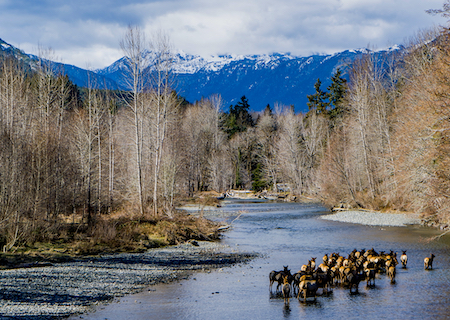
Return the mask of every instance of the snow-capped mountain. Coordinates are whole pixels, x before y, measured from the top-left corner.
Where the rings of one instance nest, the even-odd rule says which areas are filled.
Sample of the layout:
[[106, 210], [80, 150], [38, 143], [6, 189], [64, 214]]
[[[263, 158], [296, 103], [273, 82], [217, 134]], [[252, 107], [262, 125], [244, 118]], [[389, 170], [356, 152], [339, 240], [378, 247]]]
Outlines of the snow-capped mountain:
[[[175, 75], [176, 83], [175, 90], [188, 101], [192, 103], [203, 98], [207, 98], [214, 94], [220, 94], [224, 103], [223, 107], [226, 112], [229, 106], [237, 103], [244, 94], [247, 98], [252, 111], [262, 111], [268, 104], [273, 107], [277, 104], [289, 106], [294, 104], [296, 111], [307, 111], [307, 95], [314, 93], [314, 85], [319, 77], [324, 91], [329, 84], [331, 76], [336, 72], [337, 68], [341, 68], [345, 75], [353, 60], [365, 53], [372, 52], [365, 49], [361, 50], [349, 50], [329, 55], [314, 55], [306, 57], [300, 57], [287, 54], [278, 53], [267, 55], [224, 55], [205, 57], [187, 54], [181, 51], [175, 52], [172, 71]], [[66, 64], [54, 63], [55, 68], [63, 69], [72, 81], [79, 86], [87, 86], [90, 78], [90, 84], [95, 87], [126, 90], [131, 89], [127, 80], [127, 58], [123, 57], [104, 69], [90, 71]], [[0, 40], [0, 51], [19, 52], [24, 56], [32, 57]], [[150, 68], [156, 57], [153, 52], [146, 52], [143, 57]], [[381, 54], [401, 50], [400, 46], [377, 52]]]
[[[90, 82], [93, 87], [101, 88], [120, 89], [116, 82], [109, 79], [92, 71], [83, 69], [75, 66], [42, 59], [51, 65], [56, 75], [57, 74], [63, 73], [68, 75], [72, 82], [81, 87], [87, 87]], [[0, 55], [13, 56], [28, 66], [30, 70], [35, 70], [39, 59], [36, 55], [28, 54], [21, 50], [11, 45], [0, 39]]]
[[[262, 111], [268, 104], [273, 107], [277, 104], [288, 106], [293, 105], [297, 111], [307, 111], [307, 95], [314, 93], [314, 85], [319, 77], [324, 91], [330, 83], [330, 79], [339, 67], [345, 75], [353, 60], [365, 53], [384, 54], [403, 49], [398, 46], [384, 50], [373, 52], [366, 49], [346, 51], [328, 55], [314, 55], [306, 57], [299, 57], [288, 54], [277, 53], [269, 55], [228, 55], [204, 57], [186, 54], [180, 51], [175, 54], [172, 72], [176, 75], [176, 89], [178, 93], [191, 103], [215, 94], [220, 94], [224, 102], [223, 108], [227, 112], [229, 106], [237, 103], [244, 94], [247, 98], [251, 107], [254, 111]], [[126, 70], [126, 58], [122, 58], [106, 68], [96, 71], [96, 73], [115, 81], [120, 88], [128, 88], [123, 74]], [[152, 53], [146, 53], [145, 58], [152, 63]]]

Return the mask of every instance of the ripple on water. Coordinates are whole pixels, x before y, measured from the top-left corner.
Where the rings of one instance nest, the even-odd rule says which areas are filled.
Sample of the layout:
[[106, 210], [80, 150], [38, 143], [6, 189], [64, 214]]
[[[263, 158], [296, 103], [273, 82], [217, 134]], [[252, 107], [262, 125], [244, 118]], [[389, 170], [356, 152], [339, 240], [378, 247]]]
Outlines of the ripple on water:
[[[279, 319], [283, 318], [334, 319], [447, 319], [450, 312], [450, 287], [449, 279], [450, 253], [448, 244], [444, 241], [426, 242], [427, 238], [436, 234], [435, 230], [416, 226], [400, 227], [378, 227], [344, 223], [319, 219], [320, 215], [326, 214], [325, 208], [313, 205], [274, 203], [230, 203], [221, 208], [224, 212], [231, 211], [243, 211], [243, 215], [233, 223], [233, 228], [224, 234], [223, 242], [243, 251], [256, 250], [264, 255], [248, 264], [207, 273], [198, 273], [189, 280], [170, 284], [153, 286], [151, 292], [147, 291], [131, 297], [126, 297], [118, 304], [111, 304], [91, 315], [83, 315], [83, 319], [143, 319]], [[335, 288], [330, 296], [317, 298], [316, 303], [302, 303], [292, 298], [289, 306], [285, 306], [282, 298], [270, 298], [268, 273], [272, 270], [279, 270], [287, 264], [294, 273], [313, 256], [319, 259], [326, 253], [337, 252], [348, 254], [352, 249], [373, 248], [379, 251], [395, 250], [399, 255], [403, 249], [408, 251], [408, 269], [397, 268], [396, 284], [391, 284], [385, 274], [377, 276], [375, 288], [367, 288], [364, 281], [359, 285], [360, 293], [352, 296], [347, 289]], [[436, 255], [434, 270], [428, 271], [423, 270], [423, 258], [432, 252]]]

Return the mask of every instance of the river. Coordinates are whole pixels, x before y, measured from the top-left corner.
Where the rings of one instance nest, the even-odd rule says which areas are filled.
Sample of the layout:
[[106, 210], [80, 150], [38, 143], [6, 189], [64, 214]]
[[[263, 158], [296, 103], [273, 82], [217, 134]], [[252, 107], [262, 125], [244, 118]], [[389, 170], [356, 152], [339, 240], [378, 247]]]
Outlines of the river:
[[[314, 319], [449, 319], [450, 312], [450, 238], [445, 237], [429, 242], [428, 238], [439, 233], [435, 229], [418, 226], [396, 227], [375, 227], [324, 220], [318, 217], [329, 213], [320, 205], [310, 204], [242, 201], [226, 201], [220, 210], [229, 222], [234, 219], [232, 228], [224, 234], [222, 241], [238, 251], [256, 251], [262, 255], [248, 264], [219, 269], [209, 273], [196, 273], [187, 280], [153, 286], [141, 293], [124, 297], [110, 304], [97, 307], [95, 312], [70, 318], [75, 319], [287, 319], [309, 318]], [[397, 265], [396, 284], [391, 284], [385, 274], [377, 276], [375, 287], [367, 287], [365, 282], [360, 283], [358, 294], [351, 295], [347, 289], [336, 287], [331, 295], [318, 297], [315, 303], [304, 303], [292, 298], [288, 306], [281, 298], [269, 293], [269, 276], [270, 270], [282, 270], [284, 265], [295, 272], [313, 256], [320, 262], [325, 253], [338, 252], [342, 255], [347, 255], [354, 249], [359, 250], [365, 248], [388, 252], [393, 249], [400, 256], [402, 250], [407, 250], [408, 264], [406, 270]], [[423, 259], [431, 253], [436, 255], [432, 271], [424, 271]]]

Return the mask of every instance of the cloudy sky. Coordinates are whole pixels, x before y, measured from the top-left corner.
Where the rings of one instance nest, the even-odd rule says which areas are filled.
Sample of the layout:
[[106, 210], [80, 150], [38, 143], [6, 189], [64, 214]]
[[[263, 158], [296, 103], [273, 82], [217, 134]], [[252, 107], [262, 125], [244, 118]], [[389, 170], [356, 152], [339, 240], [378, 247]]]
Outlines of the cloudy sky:
[[145, 32], [147, 39], [158, 30], [164, 31], [169, 37], [174, 47], [190, 54], [199, 54], [203, 56], [221, 54], [269, 54], [275, 52], [289, 52], [295, 55], [305, 56], [315, 53], [330, 53], [369, 46], [380, 49], [396, 44], [404, 44], [417, 33], [447, 23], [444, 18], [428, 15], [425, 10], [442, 8], [444, 0], [159, 0], [0, 0], [0, 38], [28, 53], [38, 54], [39, 50], [52, 48], [55, 60], [85, 68], [101, 68], [109, 65], [123, 56], [119, 44], [129, 25], [138, 26]]

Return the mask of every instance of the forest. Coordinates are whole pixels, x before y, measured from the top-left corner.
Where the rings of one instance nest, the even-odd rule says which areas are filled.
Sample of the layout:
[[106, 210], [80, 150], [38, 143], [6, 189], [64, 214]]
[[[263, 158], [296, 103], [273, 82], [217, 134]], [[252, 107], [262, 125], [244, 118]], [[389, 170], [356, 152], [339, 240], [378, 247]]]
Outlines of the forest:
[[[123, 228], [133, 233], [130, 221], [150, 221], [151, 227], [160, 222], [168, 226], [178, 214], [174, 209], [180, 200], [192, 197], [199, 191], [213, 191], [219, 194], [231, 189], [276, 190], [280, 185], [287, 186], [291, 195], [311, 197], [329, 206], [389, 211], [415, 212], [443, 223], [449, 223], [450, 196], [450, 31], [445, 28], [421, 32], [396, 56], [366, 54], [352, 63], [347, 82], [338, 68], [332, 78], [332, 84], [323, 91], [319, 78], [315, 85], [316, 93], [308, 96], [308, 113], [295, 113], [292, 106], [268, 105], [262, 113], [253, 113], [244, 92], [239, 103], [226, 109], [219, 94], [189, 104], [175, 92], [176, 78], [170, 71], [172, 67], [170, 43], [163, 34], [150, 41], [154, 64], [149, 73], [145, 71], [148, 63], [140, 58], [146, 49], [140, 29], [130, 27], [120, 46], [129, 60], [129, 83], [132, 90], [125, 92], [76, 87], [62, 72], [52, 69], [43, 57], [33, 68], [10, 56], [0, 58], [0, 243], [3, 252], [15, 251], [20, 246], [66, 238], [77, 239], [77, 233], [83, 230], [95, 241], [124, 237]], [[76, 226], [76, 230], [62, 227], [68, 224]]]

